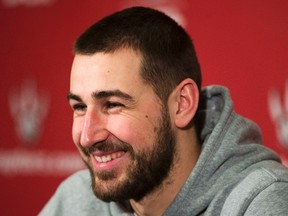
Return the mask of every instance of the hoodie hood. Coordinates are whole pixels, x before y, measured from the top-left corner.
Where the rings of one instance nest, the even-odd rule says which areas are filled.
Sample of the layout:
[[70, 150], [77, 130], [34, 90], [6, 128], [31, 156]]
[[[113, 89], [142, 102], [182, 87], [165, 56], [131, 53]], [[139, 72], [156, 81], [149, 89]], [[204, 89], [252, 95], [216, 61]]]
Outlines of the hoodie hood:
[[219, 86], [208, 86], [202, 90], [199, 108], [197, 115], [197, 120], [199, 124], [199, 135], [202, 145], [202, 151], [196, 165], [182, 189], [164, 215], [201, 215], [202, 212], [208, 213], [211, 207], [215, 215], [219, 215], [212, 206], [216, 206], [220, 209], [229, 193], [236, 184], [247, 175], [248, 172], [256, 166], [259, 162], [267, 160], [274, 160], [279, 161], [278, 156], [273, 152], [262, 145], [261, 133], [259, 127], [253, 122], [235, 113], [233, 108], [233, 104], [228, 91], [225, 87]]

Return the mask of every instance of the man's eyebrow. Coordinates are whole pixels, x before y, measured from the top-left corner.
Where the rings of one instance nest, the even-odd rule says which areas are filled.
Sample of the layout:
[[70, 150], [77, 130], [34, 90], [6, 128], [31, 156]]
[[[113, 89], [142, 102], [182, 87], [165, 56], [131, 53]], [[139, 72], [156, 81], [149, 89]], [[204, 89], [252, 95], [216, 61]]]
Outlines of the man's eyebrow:
[[130, 95], [119, 90], [110, 90], [106, 91], [101, 91], [93, 92], [92, 95], [93, 98], [98, 99], [106, 98], [114, 96], [117, 97], [130, 101], [134, 101], [133, 97]]
[[[95, 99], [99, 99], [108, 98], [113, 96], [121, 98], [126, 100], [131, 101], [133, 102], [134, 100], [131, 95], [130, 95], [119, 90], [111, 90], [107, 91], [97, 91], [92, 93], [92, 97]], [[69, 92], [67, 96], [67, 99], [70, 100], [75, 100], [81, 102], [83, 101], [81, 97], [77, 95], [70, 92]]]
[[67, 99], [70, 100], [75, 100], [81, 102], [82, 102], [82, 101], [81, 97], [70, 92], [69, 92], [67, 96]]

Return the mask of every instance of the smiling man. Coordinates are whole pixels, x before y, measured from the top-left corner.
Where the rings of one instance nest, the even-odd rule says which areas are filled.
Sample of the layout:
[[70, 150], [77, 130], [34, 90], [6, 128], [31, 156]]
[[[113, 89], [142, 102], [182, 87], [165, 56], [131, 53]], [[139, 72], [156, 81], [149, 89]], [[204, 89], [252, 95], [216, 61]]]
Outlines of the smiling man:
[[169, 17], [161, 12], [152, 9], [134, 6], [104, 18], [85, 31], [77, 40], [74, 47], [75, 56], [72, 67], [68, 100], [73, 112], [73, 139], [88, 170], [78, 172], [64, 181], [39, 215], [175, 215], [284, 215], [288, 214], [287, 200], [288, 196], [288, 170], [280, 164], [277, 155], [261, 145], [261, 137], [258, 127], [251, 121], [242, 117], [234, 112], [231, 100], [227, 89], [220, 86], [212, 86], [201, 89], [201, 72], [192, 42], [185, 30]]
[[[90, 171], [94, 193], [104, 201], [118, 201], [132, 199], [138, 201], [154, 190], [165, 180], [182, 185], [192, 169], [200, 151], [200, 146], [195, 142], [190, 145], [191, 139], [186, 140], [188, 149], [183, 142], [182, 147], [176, 145], [174, 130], [171, 126], [170, 115], [168, 110], [154, 92], [151, 86], [140, 77], [142, 55], [129, 48], [120, 48], [112, 53], [106, 53], [102, 52], [91, 55], [76, 54], [74, 61], [71, 76], [71, 88], [68, 98], [71, 106], [74, 111], [73, 139]], [[182, 95], [187, 91], [195, 91], [191, 107], [193, 111], [189, 113], [191, 119], [197, 110], [198, 88], [192, 80], [188, 79], [182, 82]], [[169, 100], [178, 100], [176, 94]], [[192, 158], [191, 162], [187, 164], [185, 159]], [[176, 165], [180, 167], [172, 171], [171, 168]], [[172, 191], [168, 191], [164, 195], [168, 196]], [[171, 115], [177, 111], [171, 110]], [[182, 155], [177, 155], [180, 150]], [[185, 173], [184, 178], [180, 177]]]

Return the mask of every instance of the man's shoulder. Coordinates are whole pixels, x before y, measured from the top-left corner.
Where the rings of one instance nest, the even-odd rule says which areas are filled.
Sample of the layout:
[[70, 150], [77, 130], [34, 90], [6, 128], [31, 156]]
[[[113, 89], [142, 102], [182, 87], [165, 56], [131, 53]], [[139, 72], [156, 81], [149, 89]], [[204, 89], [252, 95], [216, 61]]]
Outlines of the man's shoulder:
[[96, 197], [93, 193], [91, 186], [91, 180], [90, 175], [88, 170], [81, 170], [70, 176], [61, 183], [54, 194], [49, 201], [45, 206], [39, 215], [90, 215], [96, 212], [100, 214], [104, 214], [109, 212], [109, 204], [102, 201], [96, 198]]
[[231, 192], [227, 198], [223, 207], [221, 215], [229, 215], [234, 212], [239, 212], [239, 215], [266, 215], [272, 213], [275, 215], [282, 215], [282, 212], [285, 212], [285, 215], [288, 215], [288, 206], [283, 203], [287, 203], [288, 195], [288, 169], [276, 162], [267, 161], [258, 164], [253, 167], [249, 172], [242, 180], [238, 182]]
[[90, 188], [91, 190], [91, 178], [88, 170], [86, 169], [84, 169], [76, 172], [69, 176], [59, 185], [58, 190], [66, 190], [68, 187], [70, 192], [71, 188], [71, 185], [75, 186], [72, 188], [76, 190], [82, 189], [82, 187], [86, 188]]

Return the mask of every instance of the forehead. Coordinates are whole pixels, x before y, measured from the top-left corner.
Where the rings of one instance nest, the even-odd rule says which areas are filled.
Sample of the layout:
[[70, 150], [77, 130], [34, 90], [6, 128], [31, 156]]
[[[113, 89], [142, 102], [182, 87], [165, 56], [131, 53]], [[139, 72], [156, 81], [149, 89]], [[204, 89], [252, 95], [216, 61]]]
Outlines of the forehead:
[[73, 63], [71, 72], [70, 89], [73, 93], [79, 94], [83, 94], [87, 92], [103, 90], [120, 89], [120, 90], [130, 92], [140, 88], [146, 86], [140, 76], [141, 62], [141, 56], [137, 53], [130, 49], [122, 49], [111, 53], [104, 53], [102, 52], [91, 55], [75, 55]]

